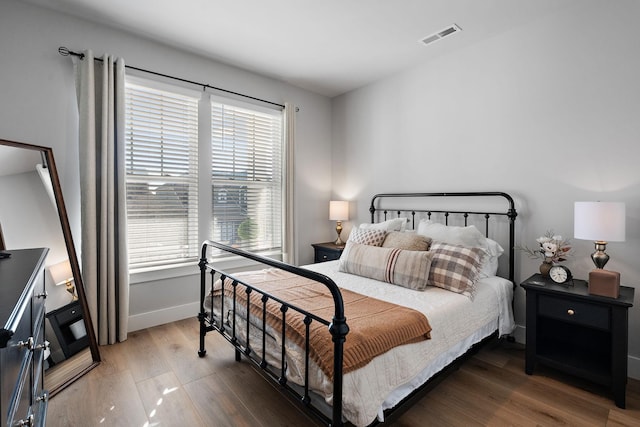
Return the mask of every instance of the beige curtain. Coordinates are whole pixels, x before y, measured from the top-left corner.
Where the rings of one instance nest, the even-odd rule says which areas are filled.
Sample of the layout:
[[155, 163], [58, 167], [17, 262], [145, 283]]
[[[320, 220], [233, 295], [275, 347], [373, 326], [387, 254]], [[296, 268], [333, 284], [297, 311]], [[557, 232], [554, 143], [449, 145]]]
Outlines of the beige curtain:
[[86, 51], [84, 59], [76, 61], [76, 81], [79, 115], [79, 148], [82, 238], [81, 245], [82, 273], [89, 306], [99, 344], [104, 345], [126, 340], [127, 335], [129, 304], [129, 289], [126, 222], [126, 198], [124, 164], [124, 81], [125, 67], [122, 59], [105, 54], [101, 62], [95, 61], [92, 51]]
[[285, 216], [284, 227], [283, 256], [283, 261], [297, 266], [297, 250], [294, 235], [295, 231], [294, 202], [294, 158], [295, 136], [295, 116], [297, 108], [290, 103], [285, 103], [284, 152], [285, 158], [284, 179], [285, 183], [284, 188], [285, 195], [284, 212]]

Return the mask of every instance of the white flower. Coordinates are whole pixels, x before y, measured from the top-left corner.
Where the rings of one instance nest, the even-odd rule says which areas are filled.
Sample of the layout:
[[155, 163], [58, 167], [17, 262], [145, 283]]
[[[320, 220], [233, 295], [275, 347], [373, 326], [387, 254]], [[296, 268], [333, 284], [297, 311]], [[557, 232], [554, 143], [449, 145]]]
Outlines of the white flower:
[[542, 244], [542, 246], [545, 257], [553, 257], [555, 254], [557, 250], [557, 245], [554, 243], [550, 242], [546, 242]]
[[566, 240], [560, 235], [553, 234], [553, 231], [549, 231], [544, 235], [537, 238], [536, 241], [539, 245], [537, 249], [531, 249], [525, 246], [517, 247], [527, 253], [532, 258], [538, 258], [542, 257], [544, 261], [549, 261], [555, 263], [565, 261], [571, 250], [570, 241]]

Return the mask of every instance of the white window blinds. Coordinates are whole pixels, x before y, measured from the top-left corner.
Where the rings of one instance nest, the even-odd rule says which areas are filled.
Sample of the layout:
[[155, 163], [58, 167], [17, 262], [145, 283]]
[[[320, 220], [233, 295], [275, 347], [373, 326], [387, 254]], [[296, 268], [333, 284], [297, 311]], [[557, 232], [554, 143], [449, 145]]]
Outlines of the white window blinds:
[[131, 269], [178, 263], [197, 259], [199, 254], [198, 227], [198, 98], [139, 85], [128, 82], [126, 86], [126, 165], [129, 260]]
[[283, 148], [281, 111], [264, 111], [251, 108], [244, 108], [212, 101], [211, 107], [212, 187], [212, 221], [213, 239], [230, 245], [255, 252], [282, 252], [282, 213], [283, 209], [282, 162]]

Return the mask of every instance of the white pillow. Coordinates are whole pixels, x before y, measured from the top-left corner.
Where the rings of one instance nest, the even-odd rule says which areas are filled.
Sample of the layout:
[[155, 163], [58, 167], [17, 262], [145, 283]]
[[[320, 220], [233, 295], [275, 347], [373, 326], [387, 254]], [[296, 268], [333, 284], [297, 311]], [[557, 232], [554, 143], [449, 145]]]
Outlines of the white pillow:
[[421, 220], [418, 227], [418, 234], [432, 238], [432, 240], [460, 246], [471, 247], [478, 247], [486, 249], [488, 245], [486, 241], [486, 237], [473, 225], [465, 227], [455, 226], [449, 226], [442, 224], [433, 222], [429, 220]]
[[484, 260], [482, 264], [480, 269], [479, 276], [481, 278], [496, 276], [499, 264], [498, 260], [500, 256], [505, 250], [495, 241], [491, 239], [487, 238], [486, 240], [488, 246], [486, 250], [488, 256]]
[[364, 229], [372, 229], [383, 230], [388, 232], [393, 231], [402, 231], [406, 228], [406, 224], [407, 218], [396, 218], [394, 219], [388, 220], [380, 223], [376, 223], [372, 224], [364, 223], [359, 226], [359, 228]]
[[431, 237], [433, 241], [437, 241], [460, 246], [482, 248], [488, 255], [484, 257], [480, 267], [479, 276], [481, 278], [495, 276], [498, 269], [498, 258], [505, 251], [498, 243], [491, 239], [486, 238], [476, 227], [472, 225], [464, 227], [460, 226], [449, 226], [424, 219], [418, 224], [418, 234]]

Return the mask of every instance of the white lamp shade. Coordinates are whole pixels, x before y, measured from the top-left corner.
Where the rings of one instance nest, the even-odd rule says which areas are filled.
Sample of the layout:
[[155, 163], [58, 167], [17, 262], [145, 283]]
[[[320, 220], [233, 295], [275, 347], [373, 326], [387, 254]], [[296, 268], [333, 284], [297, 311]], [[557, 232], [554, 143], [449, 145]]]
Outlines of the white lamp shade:
[[578, 239], [609, 242], [624, 241], [626, 232], [625, 219], [625, 203], [621, 202], [575, 202], [574, 211], [574, 237]]
[[329, 219], [332, 220], [340, 221], [344, 220], [348, 220], [349, 216], [349, 201], [330, 201], [329, 215]]
[[54, 283], [58, 286], [66, 283], [69, 281], [73, 281], [73, 276], [72, 271], [69, 260], [66, 260], [49, 267], [49, 271]]

